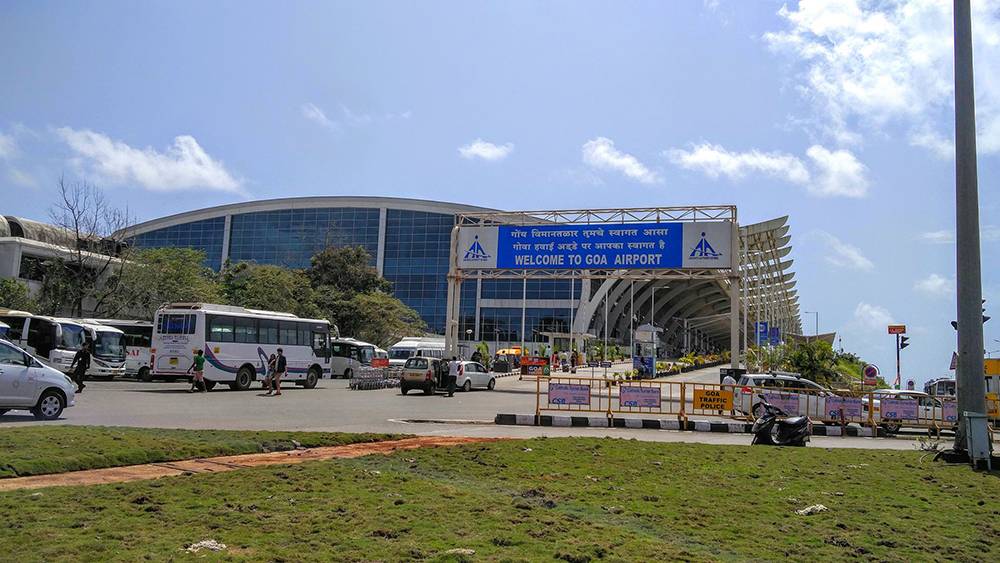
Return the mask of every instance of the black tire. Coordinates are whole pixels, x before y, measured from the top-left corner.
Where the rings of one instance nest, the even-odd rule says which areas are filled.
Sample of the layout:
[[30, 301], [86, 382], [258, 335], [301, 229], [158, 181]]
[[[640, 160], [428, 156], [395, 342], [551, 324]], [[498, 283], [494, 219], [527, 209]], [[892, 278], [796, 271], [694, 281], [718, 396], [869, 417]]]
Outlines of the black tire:
[[205, 389], [208, 391], [212, 391], [215, 387], [217, 383], [216, 381], [206, 380], [204, 381], [205, 385]]
[[351, 379], [353, 376], [353, 369], [349, 368], [345, 370], [344, 374], [344, 378], [347, 379]]
[[424, 395], [432, 395], [434, 391], [434, 385], [432, 381], [430, 384], [429, 384], [423, 389]]
[[306, 389], [311, 389], [315, 388], [319, 379], [321, 374], [317, 368], [313, 367], [308, 370], [305, 380], [304, 379], [302, 383], [302, 387]]
[[756, 419], [760, 418], [763, 412], [764, 408], [764, 404], [759, 402], [754, 404], [751, 409], [753, 418]]
[[0, 415], [6, 414], [9, 410], [10, 409], [0, 409]]
[[472, 387], [471, 380], [467, 380], [463, 383], [462, 390], [463, 392], [467, 392], [471, 391]]
[[400, 390], [402, 395], [407, 395], [409, 388], [404, 386], [401, 386]]
[[488, 381], [487, 389], [491, 391], [495, 389], [496, 382], [495, 378], [491, 378], [489, 382]]
[[238, 370], [235, 380], [229, 384], [231, 389], [241, 391], [245, 391], [249, 389], [255, 378], [255, 373], [252, 367], [244, 366]]
[[150, 368], [144, 366], [139, 370], [137, 375], [138, 379], [144, 382], [152, 382], [153, 380], [152, 374]]
[[35, 418], [41, 420], [51, 420], [58, 419], [65, 407], [65, 399], [62, 394], [54, 390], [50, 389], [42, 393], [37, 404], [31, 411]]
[[901, 421], [883, 421], [881, 425], [883, 429], [887, 435], [893, 435], [897, 434], [900, 430], [902, 426]]

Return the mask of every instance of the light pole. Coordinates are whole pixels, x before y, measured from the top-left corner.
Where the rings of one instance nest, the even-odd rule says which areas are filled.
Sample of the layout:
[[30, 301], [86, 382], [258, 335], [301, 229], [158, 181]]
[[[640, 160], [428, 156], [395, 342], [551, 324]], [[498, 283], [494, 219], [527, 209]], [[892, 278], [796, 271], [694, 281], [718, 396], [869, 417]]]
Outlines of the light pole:
[[[958, 359], [956, 372], [958, 413], [961, 418], [963, 412], [986, 413], [985, 381], [982, 362], [984, 357], [979, 213], [978, 192], [972, 29], [970, 0], [954, 0], [954, 44], [956, 192], [956, 267], [958, 350]], [[965, 423], [960, 418], [953, 448], [959, 451], [966, 451]]]
[[804, 314], [814, 314], [815, 316], [815, 329], [814, 336], [818, 336], [819, 315], [819, 311], [805, 311]]

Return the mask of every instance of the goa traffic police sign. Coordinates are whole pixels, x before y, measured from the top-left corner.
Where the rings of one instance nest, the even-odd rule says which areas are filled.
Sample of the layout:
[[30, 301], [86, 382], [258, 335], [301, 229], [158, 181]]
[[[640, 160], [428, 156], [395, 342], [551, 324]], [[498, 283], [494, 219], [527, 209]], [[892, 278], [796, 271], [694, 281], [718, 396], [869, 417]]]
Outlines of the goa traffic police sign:
[[732, 267], [731, 243], [732, 221], [710, 222], [675, 222], [589, 225], [558, 225], [461, 227], [458, 234], [457, 267], [461, 269], [721, 269]]

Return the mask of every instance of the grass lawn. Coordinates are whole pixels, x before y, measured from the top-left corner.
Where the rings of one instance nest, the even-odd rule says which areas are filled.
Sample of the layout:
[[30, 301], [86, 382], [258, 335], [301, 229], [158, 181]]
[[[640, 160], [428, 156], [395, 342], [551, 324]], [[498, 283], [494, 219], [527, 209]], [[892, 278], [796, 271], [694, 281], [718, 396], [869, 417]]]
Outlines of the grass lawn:
[[[177, 559], [303, 561], [493, 560], [497, 561], [836, 560], [856, 557], [890, 561], [947, 560], [1000, 561], [1000, 474], [974, 473], [966, 466], [949, 466], [921, 458], [921, 452], [766, 448], [653, 443], [608, 439], [562, 438], [502, 442], [398, 452], [392, 455], [328, 461], [92, 487], [56, 488], [0, 494], [0, 552], [20, 561]], [[209, 538], [228, 545], [224, 552], [188, 554], [184, 547]], [[795, 510], [821, 503], [830, 510], [809, 516], [796, 515]], [[473, 556], [445, 553], [456, 548], [476, 550]]]
[[388, 439], [391, 435], [308, 432], [277, 432], [158, 429], [87, 426], [57, 426], [47, 425], [10, 428], [0, 428], [0, 478], [33, 475], [212, 456], [262, 452], [294, 449], [293, 439], [306, 447], [331, 446]]

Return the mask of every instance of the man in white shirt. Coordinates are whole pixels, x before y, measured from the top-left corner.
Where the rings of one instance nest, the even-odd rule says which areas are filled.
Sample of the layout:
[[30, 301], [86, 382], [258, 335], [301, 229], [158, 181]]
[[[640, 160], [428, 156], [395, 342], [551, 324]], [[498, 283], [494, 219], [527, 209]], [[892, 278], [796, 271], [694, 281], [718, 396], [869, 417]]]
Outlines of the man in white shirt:
[[[722, 390], [727, 391], [734, 392], [734, 389], [737, 382], [728, 372], [722, 381]], [[730, 415], [736, 414], [732, 411], [730, 411]], [[720, 416], [724, 411], [719, 411]]]
[[454, 355], [449, 363], [448, 386], [448, 397], [452, 397], [455, 390], [458, 377], [462, 375], [464, 370], [461, 362]]

